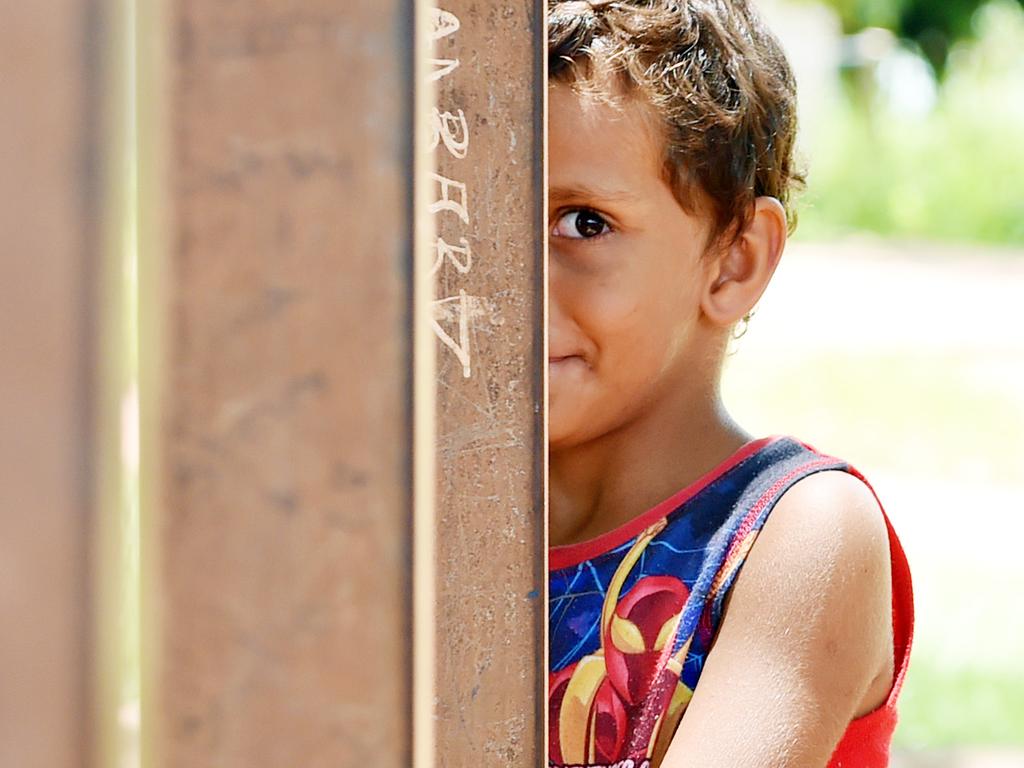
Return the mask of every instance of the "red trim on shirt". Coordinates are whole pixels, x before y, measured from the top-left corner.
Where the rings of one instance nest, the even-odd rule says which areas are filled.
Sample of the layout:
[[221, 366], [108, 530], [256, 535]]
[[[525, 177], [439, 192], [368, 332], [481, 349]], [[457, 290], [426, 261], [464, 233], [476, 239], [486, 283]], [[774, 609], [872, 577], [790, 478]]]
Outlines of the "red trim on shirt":
[[578, 564], [586, 560], [612, 550], [633, 538], [658, 519], [666, 516], [730, 469], [763, 447], [787, 435], [774, 434], [749, 441], [706, 473], [676, 493], [637, 516], [619, 526], [596, 537], [581, 542], [549, 547], [549, 570], [555, 570]]

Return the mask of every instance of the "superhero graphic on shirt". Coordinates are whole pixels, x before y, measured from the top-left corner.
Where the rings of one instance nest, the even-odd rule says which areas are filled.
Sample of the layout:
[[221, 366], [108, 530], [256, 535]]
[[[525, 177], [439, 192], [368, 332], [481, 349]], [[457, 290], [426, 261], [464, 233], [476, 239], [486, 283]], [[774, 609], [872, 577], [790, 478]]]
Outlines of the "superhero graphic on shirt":
[[681, 580], [671, 575], [647, 575], [636, 580], [625, 595], [620, 594], [627, 576], [655, 535], [666, 525], [664, 519], [649, 528], [636, 540], [613, 574], [602, 603], [599, 629], [600, 647], [549, 675], [550, 757], [551, 765], [630, 765], [639, 768], [667, 748], [667, 738], [659, 739], [659, 734], [671, 736], [693, 692], [679, 679], [690, 644], [688, 640], [673, 652], [674, 641], [690, 588]]
[[[652, 542], [673, 549], [672, 536], [658, 537], [668, 523], [662, 518], [638, 536], [614, 568], [599, 604], [600, 590], [575, 591], [571, 583], [560, 597], [571, 600], [582, 598], [584, 603], [571, 612], [558, 609], [559, 597], [555, 596], [552, 622], [573, 621], [582, 632], [557, 633], [552, 646], [552, 670], [549, 675], [549, 766], [644, 768], [659, 764], [691, 698], [712, 634], [710, 606], [753, 543], [754, 532], [735, 542], [710, 587], [710, 600], [691, 600], [691, 585], [674, 575], [645, 572], [642, 563]], [[557, 659], [566, 635], [597, 639], [597, 647], [587, 651], [583, 641]], [[577, 573], [591, 571], [591, 577], [604, 587], [599, 569], [608, 569], [612, 563], [583, 562]], [[600, 612], [586, 610], [587, 597]], [[699, 560], [703, 553], [692, 550], [692, 556]]]

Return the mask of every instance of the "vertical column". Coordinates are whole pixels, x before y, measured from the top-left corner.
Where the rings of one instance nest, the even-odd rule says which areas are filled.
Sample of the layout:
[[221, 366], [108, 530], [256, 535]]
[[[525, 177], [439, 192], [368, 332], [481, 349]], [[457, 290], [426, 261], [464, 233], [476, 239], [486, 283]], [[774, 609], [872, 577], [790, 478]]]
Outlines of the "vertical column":
[[287, 3], [212, 3], [205, 0], [167, 0], [140, 18], [140, 39], [151, 47], [163, 33], [166, 52], [144, 51], [140, 80], [142, 155], [143, 466], [144, 578], [147, 682], [143, 692], [144, 765], [168, 768], [279, 768], [408, 767], [413, 753], [412, 622], [414, 351], [417, 328], [429, 335], [429, 321], [414, 323], [414, 10], [412, 0], [299, 0]]
[[0, 754], [0, 765], [69, 768], [116, 764], [116, 712], [120, 645], [116, 574], [105, 568], [104, 556], [119, 556], [120, 399], [127, 362], [117, 329], [123, 318], [120, 260], [126, 203], [121, 155], [108, 151], [118, 144], [123, 115], [116, 73], [124, 54], [120, 10], [112, 3], [60, 0], [50, 3], [7, 3], [0, 11], [0, 130], [0, 231], [4, 240], [0, 288], [0, 546]]
[[546, 715], [546, 441], [544, 414], [546, 371], [544, 246], [546, 231], [544, 157], [545, 50], [544, 5], [538, 0], [492, 3], [473, 0], [442, 0], [432, 17], [434, 46], [428, 76], [439, 88], [431, 118], [431, 150], [435, 158], [432, 211], [437, 228], [432, 271], [437, 281], [433, 328], [438, 340], [438, 457], [437, 550], [438, 574], [437, 765], [545, 765]]
[[[149, 766], [384, 766], [542, 762], [545, 727], [544, 340], [543, 11], [538, 0], [497, 9], [481, 3], [437, 10], [422, 2], [301, 0], [286, 7], [167, 0], [144, 11], [139, 36], [151, 48], [140, 72], [142, 282], [144, 579], [147, 683], [143, 693], [145, 763]], [[424, 40], [436, 45], [432, 55], [413, 55]], [[151, 47], [162, 30], [167, 50]], [[439, 485], [431, 484], [435, 449]]]

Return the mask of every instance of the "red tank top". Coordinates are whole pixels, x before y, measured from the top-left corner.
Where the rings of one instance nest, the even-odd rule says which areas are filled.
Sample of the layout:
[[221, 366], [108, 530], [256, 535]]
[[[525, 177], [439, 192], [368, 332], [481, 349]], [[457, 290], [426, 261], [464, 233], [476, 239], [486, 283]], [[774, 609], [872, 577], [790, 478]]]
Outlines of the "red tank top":
[[[549, 766], [614, 766], [618, 768], [657, 768], [690, 701], [723, 611], [723, 603], [744, 560], [777, 500], [796, 481], [819, 470], [849, 471], [874, 490], [858, 469], [791, 436], [774, 435], [751, 441], [692, 484], [623, 525], [592, 540], [549, 549], [550, 672], [549, 677]], [[898, 538], [883, 508], [889, 538], [892, 575], [895, 678], [886, 701], [877, 709], [851, 722], [834, 751], [827, 768], [880, 768], [888, 765], [889, 748], [897, 719], [896, 703], [907, 670], [913, 630], [913, 598], [909, 566]]]

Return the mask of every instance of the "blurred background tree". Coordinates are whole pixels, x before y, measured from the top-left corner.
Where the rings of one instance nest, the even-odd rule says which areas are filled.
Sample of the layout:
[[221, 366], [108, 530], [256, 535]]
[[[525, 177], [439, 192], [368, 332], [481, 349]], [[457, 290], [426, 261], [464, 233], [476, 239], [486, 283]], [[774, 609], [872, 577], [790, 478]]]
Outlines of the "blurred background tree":
[[827, 4], [836, 10], [842, 23], [843, 31], [850, 35], [871, 27], [887, 28], [899, 37], [915, 42], [940, 78], [944, 72], [948, 55], [955, 42], [973, 37], [972, 20], [976, 11], [985, 4], [985, 0], [889, 0], [827, 0]]
[[[1024, 246], [1024, 153], [1020, 149], [1024, 128], [1024, 3], [1017, 0], [836, 0], [788, 2], [763, 0], [762, 5], [785, 23], [777, 26], [797, 69], [801, 107], [801, 153], [808, 172], [808, 188], [797, 204], [801, 220], [796, 239], [833, 239], [858, 232], [915, 240], [934, 240]], [[816, 56], [801, 51], [814, 46]]]

